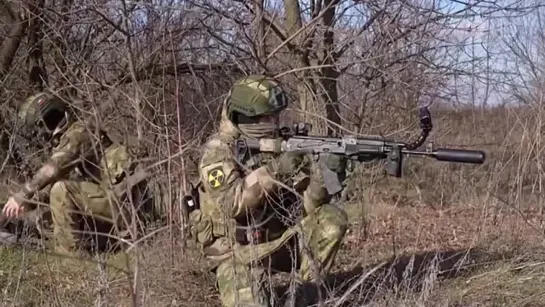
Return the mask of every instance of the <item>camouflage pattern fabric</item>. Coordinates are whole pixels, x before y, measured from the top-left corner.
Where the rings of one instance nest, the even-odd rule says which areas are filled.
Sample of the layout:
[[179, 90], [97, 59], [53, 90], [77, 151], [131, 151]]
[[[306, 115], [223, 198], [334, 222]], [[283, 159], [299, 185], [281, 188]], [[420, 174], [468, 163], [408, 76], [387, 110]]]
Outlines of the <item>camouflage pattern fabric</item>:
[[[269, 306], [264, 280], [266, 263], [279, 264], [291, 261], [291, 257], [281, 252], [290, 246], [295, 249], [300, 278], [304, 280], [311, 281], [328, 273], [333, 263], [338, 249], [347, 229], [348, 218], [345, 212], [335, 206], [330, 205], [320, 168], [307, 158], [291, 164], [289, 158], [277, 159], [275, 163], [260, 166], [254, 171], [248, 171], [236, 163], [230, 144], [241, 134], [227, 118], [224, 111], [219, 131], [205, 144], [200, 165], [200, 178], [204, 184], [200, 194], [200, 209], [191, 213], [194, 237], [201, 245], [204, 253], [211, 264], [215, 266], [221, 300], [224, 306]], [[269, 194], [274, 194], [279, 186], [275, 179], [290, 166], [298, 171], [294, 184], [303, 196], [304, 212], [305, 216], [296, 224], [285, 230], [279, 238], [260, 244], [240, 245], [235, 238], [235, 220], [263, 206]]]
[[85, 224], [84, 216], [88, 217], [92, 216], [95, 221], [109, 222], [113, 222], [113, 213], [111, 209], [111, 205], [115, 204], [115, 199], [111, 199], [107, 192], [99, 185], [93, 183], [82, 181], [57, 181], [52, 187], [50, 195], [50, 202], [53, 224], [53, 233], [55, 241], [55, 248], [58, 253], [69, 254], [77, 250], [81, 237], [80, 233], [74, 233], [74, 230], [82, 230], [84, 225], [91, 229], [95, 227], [94, 223], [89, 223]]
[[72, 253], [77, 249], [80, 236], [75, 234], [74, 230], [82, 230], [84, 225], [84, 217], [92, 217], [94, 221], [122, 224], [123, 217], [127, 216], [119, 205], [120, 201], [113, 193], [111, 188], [113, 184], [119, 183], [131, 162], [126, 146], [112, 142], [102, 132], [97, 135], [97, 129], [91, 124], [83, 122], [75, 122], [61, 135], [50, 157], [44, 166], [23, 186], [27, 199], [47, 185], [52, 184], [50, 192], [50, 209], [52, 214], [55, 249], [62, 253]]

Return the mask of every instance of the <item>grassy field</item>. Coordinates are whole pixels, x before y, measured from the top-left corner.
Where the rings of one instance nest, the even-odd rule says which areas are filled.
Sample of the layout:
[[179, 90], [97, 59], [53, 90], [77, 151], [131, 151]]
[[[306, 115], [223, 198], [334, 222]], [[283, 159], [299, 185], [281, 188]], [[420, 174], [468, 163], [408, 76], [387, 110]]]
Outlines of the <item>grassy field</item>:
[[[422, 206], [394, 206], [387, 204], [377, 204], [367, 211], [364, 228], [361, 214], [353, 214], [361, 211], [362, 206], [355, 203], [347, 207], [353, 218], [352, 225], [340, 251], [337, 263], [325, 285], [327, 295], [323, 306], [422, 306], [545, 306], [543, 285], [545, 277], [545, 263], [542, 231], [539, 225], [525, 219], [523, 215], [533, 213], [531, 207], [523, 212], [507, 211], [495, 215], [477, 207], [463, 206], [441, 210], [437, 210]], [[135, 300], [143, 306], [219, 306], [212, 275], [200, 266], [196, 252], [189, 248], [184, 251], [179, 243], [173, 243], [166, 234], [155, 237], [135, 252], [111, 255], [103, 262], [97, 259], [81, 260], [69, 259], [39, 251], [15, 247], [1, 249], [0, 254], [0, 284], [2, 288], [2, 306], [132, 306]], [[275, 279], [280, 293], [284, 290], [283, 276]]]
[[[501, 110], [494, 110], [475, 118], [473, 128], [451, 119], [447, 122], [439, 120], [434, 136], [442, 143], [486, 149], [489, 154], [487, 163], [480, 166], [464, 166], [410, 159], [405, 166], [405, 178], [385, 178], [370, 167], [358, 170], [352, 183], [353, 198], [344, 206], [351, 218], [351, 226], [338, 255], [336, 263], [324, 286], [321, 306], [545, 306], [545, 275], [544, 216], [539, 185], [541, 173], [536, 164], [541, 156], [529, 132], [532, 125], [529, 121], [508, 123], [510, 119], [522, 117], [502, 115]], [[166, 230], [157, 234], [129, 252], [109, 256], [105, 261], [65, 259], [55, 255], [20, 247], [3, 247], [0, 253], [1, 306], [220, 306], [212, 274], [205, 269], [197, 251], [189, 241], [184, 249], [175, 229], [172, 233]], [[278, 294], [285, 292], [288, 275], [272, 277]], [[507, 130], [495, 130], [496, 121], [513, 127]]]

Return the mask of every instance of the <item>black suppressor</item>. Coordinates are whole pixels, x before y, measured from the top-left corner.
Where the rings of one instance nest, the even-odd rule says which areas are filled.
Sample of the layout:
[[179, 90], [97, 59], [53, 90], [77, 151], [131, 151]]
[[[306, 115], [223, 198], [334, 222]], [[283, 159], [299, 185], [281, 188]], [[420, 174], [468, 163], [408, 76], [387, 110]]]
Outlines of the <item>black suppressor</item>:
[[451, 149], [444, 148], [440, 148], [435, 151], [434, 155], [437, 160], [444, 161], [456, 162], [467, 163], [480, 164], [484, 163], [486, 156], [484, 151], [476, 150]]

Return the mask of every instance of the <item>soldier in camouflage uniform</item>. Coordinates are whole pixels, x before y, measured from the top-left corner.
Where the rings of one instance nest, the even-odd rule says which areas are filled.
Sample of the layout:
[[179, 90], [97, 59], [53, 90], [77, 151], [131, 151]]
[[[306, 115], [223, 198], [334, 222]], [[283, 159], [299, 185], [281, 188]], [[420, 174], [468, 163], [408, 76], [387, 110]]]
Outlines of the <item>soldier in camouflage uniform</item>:
[[[301, 281], [313, 282], [328, 273], [347, 229], [348, 221], [346, 213], [336, 206], [329, 204], [331, 196], [327, 194], [320, 169], [309, 156], [295, 155], [286, 153], [276, 157], [260, 154], [247, 161], [237, 161], [233, 151], [233, 143], [240, 137], [253, 138], [276, 137], [279, 126], [279, 114], [287, 105], [287, 96], [275, 81], [259, 75], [252, 75], [237, 81], [225, 100], [219, 131], [208, 140], [204, 147], [200, 165], [199, 210], [191, 211], [192, 230], [205, 255], [215, 268], [221, 300], [224, 306], [270, 306], [269, 295], [265, 285], [266, 269], [271, 268], [287, 271], [294, 262], [298, 267]], [[284, 208], [293, 206], [296, 202], [283, 200], [278, 197], [282, 183], [286, 183], [303, 197], [303, 206], [297, 206], [303, 213], [303, 218], [291, 224], [277, 214]], [[329, 167], [339, 172], [340, 157], [332, 155], [328, 161]], [[290, 256], [290, 249], [295, 249], [295, 255]]]
[[32, 210], [34, 206], [30, 199], [39, 191], [51, 185], [49, 200], [53, 226], [53, 233], [56, 251], [65, 254], [73, 254], [78, 250], [81, 231], [91, 218], [90, 224], [123, 225], [120, 221], [125, 212], [120, 209], [119, 200], [110, 188], [124, 179], [132, 162], [126, 146], [112, 141], [104, 131], [95, 126], [94, 121], [77, 121], [71, 108], [60, 97], [47, 93], [40, 93], [28, 98], [22, 106], [19, 113], [20, 119], [25, 126], [52, 143], [53, 151], [50, 157], [36, 172], [30, 180], [23, 184], [21, 189], [12, 195], [3, 208], [3, 214], [8, 217], [18, 217], [26, 211]]

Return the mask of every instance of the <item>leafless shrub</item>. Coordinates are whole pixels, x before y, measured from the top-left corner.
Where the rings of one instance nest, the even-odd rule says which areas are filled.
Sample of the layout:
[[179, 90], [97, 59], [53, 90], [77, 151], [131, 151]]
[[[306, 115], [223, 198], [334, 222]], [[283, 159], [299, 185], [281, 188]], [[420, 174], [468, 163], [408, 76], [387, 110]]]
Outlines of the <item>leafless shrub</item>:
[[[130, 145], [133, 152], [154, 175], [149, 185], [159, 206], [155, 213], [162, 221], [139, 237], [132, 223], [127, 248], [136, 255], [134, 263], [125, 262], [130, 304], [141, 305], [151, 301], [150, 289], [165, 285], [149, 278], [170, 277], [165, 283], [177, 283], [177, 272], [192, 253], [182, 249], [180, 234], [183, 222], [177, 203], [190, 182], [196, 181], [199, 146], [217, 126], [221, 104], [232, 82], [244, 74], [264, 72], [282, 81], [294, 103], [285, 121], [302, 120], [313, 123], [313, 133], [380, 134], [405, 141], [419, 133], [414, 114], [419, 105], [431, 105], [435, 129], [431, 137], [438, 145], [486, 149], [489, 161], [479, 166], [448, 164], [413, 158], [406, 159], [403, 179], [386, 178], [380, 164], [358, 165], [349, 184], [353, 196], [346, 209], [358, 212], [350, 230], [360, 238], [344, 244], [361, 244], [374, 239], [380, 209], [391, 219], [392, 210], [433, 210], [442, 214], [459, 206], [480, 212], [476, 224], [482, 222], [492, 229], [513, 211], [535, 230], [542, 228], [543, 205], [538, 219], [532, 215], [543, 199], [542, 130], [543, 122], [543, 4], [539, 1], [504, 0], [484, 1], [373, 0], [369, 1], [322, 0], [302, 1], [227, 0], [164, 0], [139, 2], [95, 0], [89, 2], [37, 0], [33, 1], [0, 1], [0, 96], [5, 107], [1, 109], [0, 169], [7, 185], [27, 179], [44, 158], [48, 145], [19, 129], [16, 113], [20, 101], [37, 90], [51, 90], [66, 98], [80, 114], [102, 123], [114, 136]], [[414, 285], [394, 289], [395, 295], [374, 301], [381, 305], [408, 303], [419, 306], [431, 304], [437, 291], [437, 269], [429, 270], [418, 294], [408, 294]], [[168, 243], [155, 261], [172, 264], [174, 272], [156, 272], [148, 265], [150, 242], [158, 238]], [[108, 270], [100, 264], [97, 305], [117, 300], [111, 292], [116, 283], [107, 280]], [[394, 242], [382, 244], [385, 250], [407, 248], [409, 238], [397, 238], [394, 221], [385, 230]], [[350, 302], [341, 292], [331, 293], [338, 304]], [[358, 288], [359, 293], [345, 292], [368, 300], [370, 294]], [[192, 301], [196, 287], [188, 286], [194, 293], [176, 295]], [[493, 215], [491, 225], [482, 221]]]

